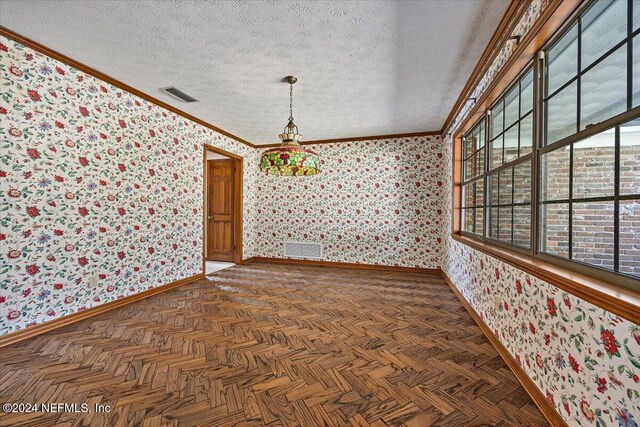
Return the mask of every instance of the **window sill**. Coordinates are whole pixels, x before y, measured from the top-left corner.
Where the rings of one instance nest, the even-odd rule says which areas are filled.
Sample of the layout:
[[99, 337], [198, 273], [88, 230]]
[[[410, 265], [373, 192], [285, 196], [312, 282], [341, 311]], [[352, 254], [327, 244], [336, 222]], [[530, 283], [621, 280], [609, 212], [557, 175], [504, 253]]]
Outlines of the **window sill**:
[[640, 324], [640, 293], [632, 290], [617, 286], [613, 283], [598, 279], [560, 267], [554, 264], [512, 251], [500, 248], [493, 245], [454, 233], [450, 235], [453, 239], [472, 248], [494, 257], [568, 292], [580, 298], [637, 324]]

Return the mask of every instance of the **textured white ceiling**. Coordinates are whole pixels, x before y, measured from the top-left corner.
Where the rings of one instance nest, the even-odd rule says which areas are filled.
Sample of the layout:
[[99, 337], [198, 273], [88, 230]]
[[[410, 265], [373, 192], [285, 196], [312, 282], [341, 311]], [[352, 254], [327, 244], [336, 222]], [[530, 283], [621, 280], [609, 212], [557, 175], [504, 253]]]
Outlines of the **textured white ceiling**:
[[[294, 116], [304, 139], [309, 140], [439, 130], [506, 9], [509, 0], [341, 1], [139, 1], [19, 1], [3, 0], [0, 4], [0, 24], [73, 58], [255, 144], [275, 143], [288, 116], [288, 86], [279, 80], [292, 73], [300, 79], [294, 87]], [[158, 90], [172, 84], [201, 101], [187, 105]]]

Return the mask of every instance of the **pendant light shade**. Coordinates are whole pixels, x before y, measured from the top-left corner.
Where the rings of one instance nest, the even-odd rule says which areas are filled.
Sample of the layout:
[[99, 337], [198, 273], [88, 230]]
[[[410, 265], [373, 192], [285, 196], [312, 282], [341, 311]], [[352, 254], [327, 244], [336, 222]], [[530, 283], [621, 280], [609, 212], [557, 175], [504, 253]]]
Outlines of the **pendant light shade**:
[[279, 147], [267, 150], [262, 154], [260, 168], [269, 175], [288, 176], [297, 176], [314, 175], [320, 172], [320, 160], [318, 155], [314, 152], [300, 146], [299, 142], [302, 136], [298, 133], [298, 129], [293, 120], [292, 108], [293, 90], [293, 84], [298, 80], [292, 76], [288, 76], [283, 80], [290, 84], [290, 115], [289, 120], [283, 131], [279, 136], [282, 142]]
[[303, 148], [298, 145], [286, 145], [284, 144], [279, 147], [268, 150], [263, 153], [261, 161], [261, 170], [266, 172], [268, 175], [291, 176], [295, 176], [314, 175], [320, 172], [320, 161], [318, 156], [315, 152]]

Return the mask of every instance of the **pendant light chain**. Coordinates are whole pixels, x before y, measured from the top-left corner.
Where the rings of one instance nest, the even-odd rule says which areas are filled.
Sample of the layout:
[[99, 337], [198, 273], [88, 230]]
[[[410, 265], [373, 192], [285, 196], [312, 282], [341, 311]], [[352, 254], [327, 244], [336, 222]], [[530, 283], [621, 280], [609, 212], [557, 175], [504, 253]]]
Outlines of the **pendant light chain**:
[[269, 175], [288, 176], [304, 176], [315, 175], [320, 172], [320, 160], [318, 154], [311, 150], [302, 147], [299, 142], [302, 136], [298, 132], [298, 127], [295, 125], [293, 115], [293, 85], [298, 79], [294, 76], [288, 76], [281, 80], [290, 84], [289, 99], [289, 117], [288, 122], [279, 136], [281, 140], [281, 145], [263, 152], [260, 161], [260, 169]]
[[293, 85], [294, 84], [290, 83], [290, 102], [289, 106], [290, 108], [290, 112], [289, 121], [292, 122], [293, 120]]

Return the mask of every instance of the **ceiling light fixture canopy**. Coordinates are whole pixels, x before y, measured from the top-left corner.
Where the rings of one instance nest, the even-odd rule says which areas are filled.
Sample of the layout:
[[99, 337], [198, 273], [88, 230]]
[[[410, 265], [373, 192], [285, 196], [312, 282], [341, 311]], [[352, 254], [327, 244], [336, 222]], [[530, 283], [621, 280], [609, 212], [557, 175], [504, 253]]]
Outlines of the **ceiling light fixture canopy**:
[[286, 76], [283, 81], [289, 83], [290, 87], [290, 114], [287, 125], [284, 128], [283, 133], [279, 135], [282, 142], [279, 147], [270, 149], [263, 153], [261, 159], [260, 168], [269, 175], [288, 176], [297, 176], [314, 175], [320, 172], [320, 160], [318, 155], [311, 150], [306, 149], [300, 146], [299, 142], [302, 136], [298, 132], [298, 127], [295, 125], [293, 117], [293, 86], [296, 82], [297, 78], [293, 76]]

